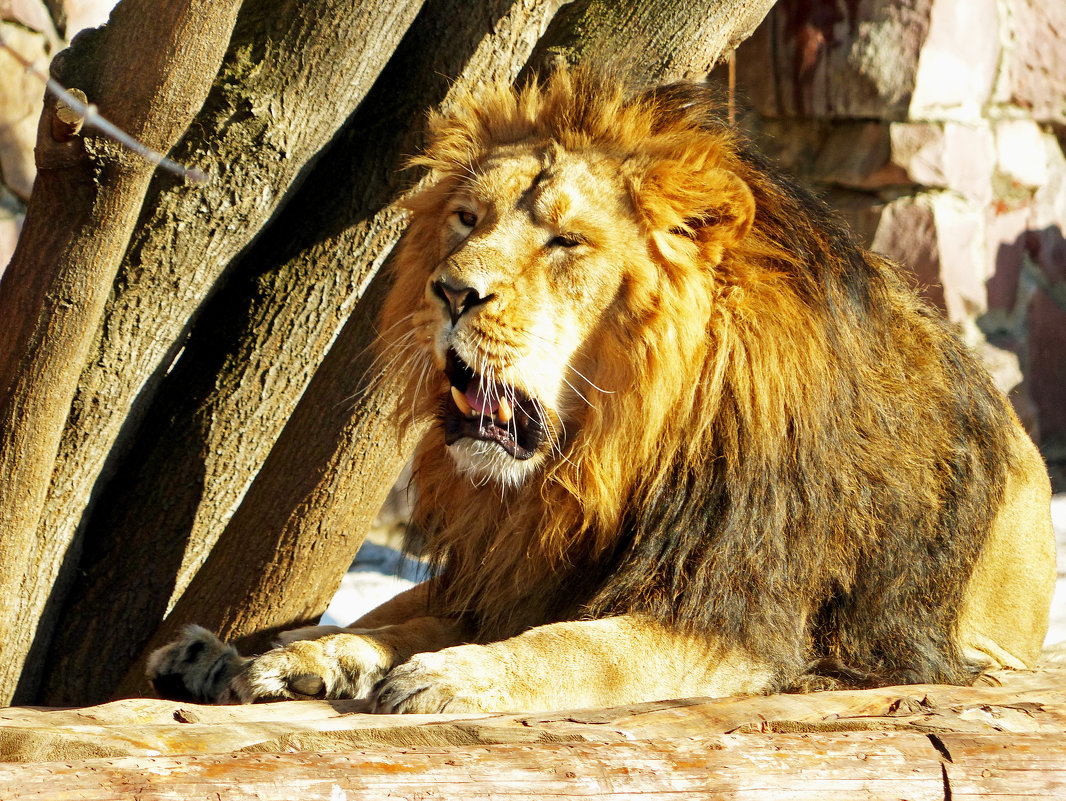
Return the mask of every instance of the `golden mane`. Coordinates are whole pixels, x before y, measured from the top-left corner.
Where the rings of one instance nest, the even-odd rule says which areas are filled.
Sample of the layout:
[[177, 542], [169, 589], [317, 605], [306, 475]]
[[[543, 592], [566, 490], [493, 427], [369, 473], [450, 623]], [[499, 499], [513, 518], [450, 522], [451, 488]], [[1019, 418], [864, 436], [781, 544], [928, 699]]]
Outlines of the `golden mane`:
[[[483, 639], [497, 639], [550, 620], [625, 611], [643, 613], [689, 628], [710, 630], [773, 660], [785, 675], [796, 675], [815, 653], [893, 671], [917, 663], [933, 678], [956, 680], [968, 670], [950, 642], [951, 606], [975, 560], [1004, 480], [1001, 440], [1010, 412], [964, 351], [883, 260], [859, 248], [825, 206], [769, 169], [720, 121], [704, 87], [683, 84], [637, 94], [595, 72], [561, 72], [516, 91], [504, 86], [458, 98], [451, 113], [431, 117], [429, 146], [417, 162], [431, 171], [425, 187], [409, 201], [413, 224], [394, 257], [395, 285], [382, 314], [383, 341], [395, 367], [411, 376], [399, 406], [403, 426], [433, 417], [444, 379], [430, 374], [404, 338], [413, 300], [424, 292], [426, 231], [419, 220], [496, 149], [528, 140], [549, 141], [570, 152], [594, 150], [628, 166], [630, 202], [649, 239], [645, 272], [627, 287], [623, 315], [607, 322], [585, 346], [596, 355], [590, 402], [566, 448], [521, 488], [477, 487], [460, 477], [446, 452], [441, 431], [432, 427], [415, 456], [418, 503], [414, 524], [442, 573], [438, 601], [447, 611], [468, 614]], [[930, 631], [906, 632], [908, 615], [929, 614], [918, 597], [934, 588], [945, 601]], [[888, 588], [891, 577], [876, 561], [911, 559], [915, 565], [910, 587]], [[869, 635], [858, 640], [843, 623], [863, 614]], [[923, 549], [962, 530], [975, 533], [944, 544], [934, 560]], [[865, 598], [889, 596], [880, 610], [862, 610]], [[827, 613], [827, 597], [841, 602]]]

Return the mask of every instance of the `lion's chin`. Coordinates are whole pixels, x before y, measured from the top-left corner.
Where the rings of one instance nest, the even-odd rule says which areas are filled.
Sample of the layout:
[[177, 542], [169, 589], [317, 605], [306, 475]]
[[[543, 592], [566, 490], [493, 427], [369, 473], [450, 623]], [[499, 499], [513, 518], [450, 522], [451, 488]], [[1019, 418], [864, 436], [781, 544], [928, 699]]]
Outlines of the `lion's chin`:
[[464, 438], [448, 444], [448, 451], [452, 457], [459, 472], [476, 484], [480, 485], [492, 483], [506, 487], [518, 487], [526, 483], [536, 471], [541, 460], [538, 456], [522, 460], [515, 459], [498, 444], [494, 442]]

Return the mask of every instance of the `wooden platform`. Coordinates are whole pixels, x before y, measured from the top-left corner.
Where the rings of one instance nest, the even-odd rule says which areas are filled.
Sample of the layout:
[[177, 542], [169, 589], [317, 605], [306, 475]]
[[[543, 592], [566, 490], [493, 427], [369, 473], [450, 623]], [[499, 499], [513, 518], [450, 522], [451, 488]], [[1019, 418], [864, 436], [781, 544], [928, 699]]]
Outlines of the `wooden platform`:
[[1066, 799], [1066, 668], [1000, 673], [975, 688], [926, 685], [806, 695], [667, 701], [615, 709], [531, 715], [380, 716], [365, 714], [359, 702], [294, 702], [237, 707], [206, 707], [139, 698], [79, 709], [6, 708], [0, 711], [0, 799], [346, 799], [552, 799], [556, 798], [785, 799]]

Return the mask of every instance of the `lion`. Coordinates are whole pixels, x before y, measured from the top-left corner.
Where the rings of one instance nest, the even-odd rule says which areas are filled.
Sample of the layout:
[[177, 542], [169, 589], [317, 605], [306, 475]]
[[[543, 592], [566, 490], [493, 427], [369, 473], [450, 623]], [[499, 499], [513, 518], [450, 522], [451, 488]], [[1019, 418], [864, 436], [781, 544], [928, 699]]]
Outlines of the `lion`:
[[435, 575], [346, 628], [316, 627], [292, 632], [279, 647], [249, 660], [196, 627], [152, 657], [148, 674], [170, 696], [245, 702], [297, 698], [365, 698], [379, 713], [511, 712], [622, 705], [658, 699], [932, 682], [967, 684], [988, 668], [1030, 668], [1041, 651], [1055, 575], [1049, 480], [1041, 458], [1006, 401], [951, 328], [902, 279], [896, 264], [859, 246], [824, 204], [771, 168], [719, 118], [709, 90], [688, 82], [634, 92], [615, 76], [565, 69], [519, 90], [503, 85], [460, 98], [453, 113], [432, 115], [428, 147], [418, 160], [430, 176], [407, 202], [410, 224], [391, 264], [395, 279], [381, 317], [381, 356], [406, 385], [397, 405], [403, 426], [432, 421], [413, 459], [417, 500], [411, 527]]

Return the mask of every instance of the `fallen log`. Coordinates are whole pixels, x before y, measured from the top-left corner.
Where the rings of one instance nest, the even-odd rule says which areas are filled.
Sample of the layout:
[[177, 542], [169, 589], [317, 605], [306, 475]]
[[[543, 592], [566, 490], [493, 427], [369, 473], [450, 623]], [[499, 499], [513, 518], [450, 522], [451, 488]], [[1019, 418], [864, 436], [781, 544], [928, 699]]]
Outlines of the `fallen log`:
[[975, 688], [923, 685], [813, 694], [664, 701], [619, 708], [532, 715], [455, 715], [383, 716], [367, 714], [361, 701], [313, 701], [229, 707], [209, 707], [147, 699], [130, 699], [82, 709], [7, 708], [0, 716], [0, 799], [321, 798], [325, 799], [434, 798], [627, 798], [639, 794], [676, 798], [775, 799], [1066, 798], [1066, 669], [998, 673]]

